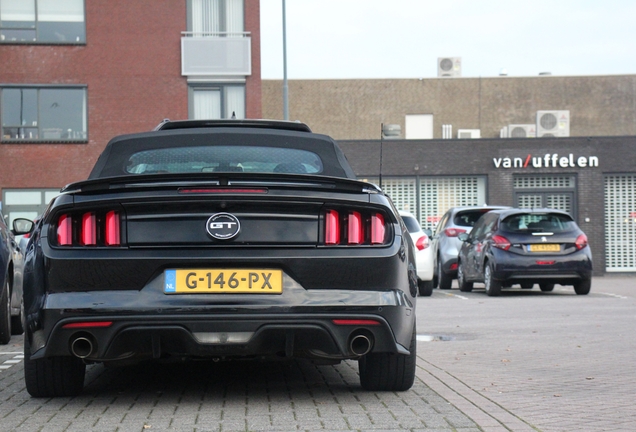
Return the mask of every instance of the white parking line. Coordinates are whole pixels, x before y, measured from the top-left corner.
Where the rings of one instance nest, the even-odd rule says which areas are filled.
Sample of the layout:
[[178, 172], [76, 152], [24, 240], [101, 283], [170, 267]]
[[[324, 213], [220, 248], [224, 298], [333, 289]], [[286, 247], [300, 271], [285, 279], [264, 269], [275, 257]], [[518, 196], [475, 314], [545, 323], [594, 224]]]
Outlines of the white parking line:
[[0, 371], [8, 369], [12, 366], [19, 363], [23, 360], [24, 356], [24, 354], [23, 353], [15, 352], [10, 352], [8, 353], [0, 353], [0, 355], [11, 355], [15, 356], [11, 359], [4, 361], [0, 366]]
[[461, 295], [449, 293], [445, 293], [445, 295], [458, 298], [464, 300], [468, 300], [469, 298]]
[[596, 294], [600, 294], [616, 298], [625, 299], [629, 298], [628, 297], [619, 295], [617, 294], [609, 293], [599, 292]]

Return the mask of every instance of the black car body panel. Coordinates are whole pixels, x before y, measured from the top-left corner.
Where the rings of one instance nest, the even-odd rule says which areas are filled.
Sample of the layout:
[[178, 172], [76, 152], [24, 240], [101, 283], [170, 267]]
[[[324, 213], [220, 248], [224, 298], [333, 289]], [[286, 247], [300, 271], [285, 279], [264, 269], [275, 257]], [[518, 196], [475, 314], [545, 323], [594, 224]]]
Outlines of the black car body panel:
[[[472, 282], [483, 282], [487, 285], [491, 283], [507, 287], [517, 283], [529, 287], [537, 283], [545, 290], [550, 290], [554, 284], [578, 286], [585, 283], [589, 286], [592, 274], [592, 260], [591, 251], [585, 235], [567, 213], [553, 209], [511, 209], [492, 211], [480, 218], [469, 235], [462, 235], [463, 242], [459, 255], [461, 270], [460, 284], [469, 287]], [[554, 220], [553, 225], [546, 223], [550, 219]], [[524, 223], [535, 219], [536, 222]], [[515, 228], [510, 227], [514, 221]]]
[[[413, 382], [415, 354], [415, 314], [417, 279], [411, 239], [389, 198], [376, 187], [356, 180], [336, 144], [330, 138], [303, 131], [225, 125], [221, 127], [172, 129], [115, 138], [106, 148], [88, 180], [67, 186], [48, 208], [32, 236], [33, 247], [25, 258], [25, 294], [27, 331], [25, 347], [27, 389], [35, 396], [75, 395], [81, 388], [81, 382], [68, 388], [45, 387], [35, 365], [49, 361], [66, 362], [69, 370], [79, 371], [82, 365], [74, 361], [125, 364], [148, 360], [264, 358], [303, 357], [325, 361], [361, 358], [361, 381], [367, 389], [406, 390]], [[244, 145], [247, 139], [248, 146], [257, 141], [264, 158], [254, 162], [220, 161], [217, 166], [245, 168], [245, 172], [199, 172], [125, 173], [133, 153], [160, 148], [194, 148], [198, 159], [201, 147]], [[321, 158], [320, 173], [310, 174], [247, 171], [265, 160], [268, 146], [309, 150]], [[386, 379], [377, 371], [395, 363], [386, 356], [399, 356], [397, 374], [406, 377]], [[164, 160], [156, 162], [169, 170], [179, 165]]]

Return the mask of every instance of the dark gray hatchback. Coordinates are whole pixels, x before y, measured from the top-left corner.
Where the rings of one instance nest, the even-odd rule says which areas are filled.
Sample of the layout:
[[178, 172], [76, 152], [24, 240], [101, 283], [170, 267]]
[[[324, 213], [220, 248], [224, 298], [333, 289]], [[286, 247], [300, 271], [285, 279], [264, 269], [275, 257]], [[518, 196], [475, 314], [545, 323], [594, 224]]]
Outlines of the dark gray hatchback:
[[517, 284], [526, 289], [530, 289], [537, 283], [542, 291], [552, 291], [555, 285], [573, 285], [576, 294], [588, 294], [591, 287], [592, 259], [587, 237], [568, 213], [553, 209], [509, 209], [491, 211], [480, 218], [475, 224], [470, 234], [460, 234], [459, 238], [463, 241], [458, 258], [458, 283], [461, 291], [471, 291], [475, 282], [483, 282], [488, 296], [500, 295], [501, 289]]

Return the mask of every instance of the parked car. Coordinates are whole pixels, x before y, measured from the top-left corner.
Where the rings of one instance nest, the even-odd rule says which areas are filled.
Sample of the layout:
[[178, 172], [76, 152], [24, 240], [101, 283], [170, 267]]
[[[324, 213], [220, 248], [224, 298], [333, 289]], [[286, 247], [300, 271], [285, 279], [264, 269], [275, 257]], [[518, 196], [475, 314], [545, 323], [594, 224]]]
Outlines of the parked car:
[[552, 291], [555, 285], [573, 285], [576, 294], [583, 295], [590, 293], [592, 272], [592, 256], [586, 235], [568, 213], [553, 209], [509, 209], [489, 212], [480, 218], [470, 234], [463, 233], [458, 236], [463, 243], [459, 253], [458, 272], [458, 283], [461, 291], [471, 291], [474, 282], [484, 282], [486, 293], [490, 296], [498, 296], [503, 288], [519, 284], [522, 288], [531, 289], [537, 283], [542, 291]]
[[[23, 234], [23, 231], [17, 230], [10, 230], [7, 225], [4, 217], [0, 211], [0, 326], [0, 344], [9, 344], [12, 335], [19, 335], [23, 333], [24, 321], [23, 286], [23, 256], [15, 239], [15, 234]], [[15, 225], [21, 226], [18, 219]]]
[[33, 397], [70, 396], [82, 391], [86, 363], [125, 365], [149, 360], [157, 361], [309, 358], [332, 365], [349, 358], [358, 361], [361, 386], [367, 390], [402, 391], [411, 388], [415, 375], [417, 274], [411, 239], [389, 197], [376, 186], [357, 180], [342, 151], [331, 137], [312, 133], [307, 125], [296, 122], [244, 120], [162, 122], [154, 131], [116, 137], [108, 143], [87, 180], [68, 185], [51, 203], [32, 233], [33, 257], [27, 255], [25, 278], [25, 304], [27, 311], [24, 365], [26, 388]]
[[430, 241], [430, 236], [421, 227], [414, 215], [406, 211], [398, 211], [403, 220], [414, 244], [415, 248], [419, 294], [421, 296], [431, 296], [433, 291], [433, 283], [434, 271], [433, 256]]
[[483, 214], [496, 209], [509, 208], [501, 206], [464, 206], [462, 207], [452, 207], [442, 217], [436, 227], [432, 240], [433, 255], [435, 260], [434, 266], [435, 270], [435, 285], [442, 289], [450, 289], [453, 281], [457, 276], [457, 258], [462, 242], [458, 239], [458, 235], [462, 233], [470, 233], [474, 224]]

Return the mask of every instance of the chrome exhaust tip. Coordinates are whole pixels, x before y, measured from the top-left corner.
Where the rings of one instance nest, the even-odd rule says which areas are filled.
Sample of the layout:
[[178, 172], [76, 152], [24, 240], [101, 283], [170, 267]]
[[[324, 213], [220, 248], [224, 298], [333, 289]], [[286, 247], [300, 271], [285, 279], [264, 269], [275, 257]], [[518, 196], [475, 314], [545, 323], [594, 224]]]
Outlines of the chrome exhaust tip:
[[88, 357], [92, 355], [96, 350], [96, 343], [89, 337], [85, 337], [81, 336], [74, 339], [71, 344], [71, 350], [72, 354], [78, 358], [83, 359]]
[[357, 356], [362, 356], [366, 354], [371, 351], [372, 347], [372, 342], [370, 338], [362, 334], [357, 334], [350, 337], [349, 348], [352, 353]]

